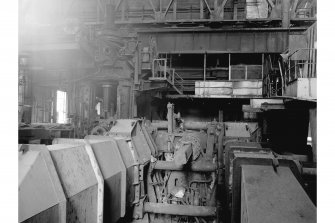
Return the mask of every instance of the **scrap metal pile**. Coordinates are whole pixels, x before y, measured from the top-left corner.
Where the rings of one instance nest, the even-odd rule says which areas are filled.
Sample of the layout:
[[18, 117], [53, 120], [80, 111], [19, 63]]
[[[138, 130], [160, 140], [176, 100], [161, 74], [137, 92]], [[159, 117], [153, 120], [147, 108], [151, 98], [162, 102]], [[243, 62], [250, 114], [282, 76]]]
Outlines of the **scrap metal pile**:
[[[53, 139], [53, 145], [19, 145], [19, 222], [116, 222], [122, 220], [129, 222], [286, 222], [315, 222], [315, 207], [305, 191], [302, 176], [304, 169], [299, 161], [288, 156], [279, 156], [267, 148], [262, 148], [260, 142], [260, 129], [257, 123], [249, 122], [188, 122], [183, 120], [179, 114], [175, 114], [173, 104], [168, 104], [167, 121], [150, 122], [145, 120], [126, 119], [116, 120], [110, 130], [103, 135], [90, 135], [82, 139]], [[275, 216], [284, 210], [289, 212], [279, 218], [270, 220], [259, 211], [268, 212]], [[270, 208], [266, 202], [272, 202], [271, 198], [276, 200]]]

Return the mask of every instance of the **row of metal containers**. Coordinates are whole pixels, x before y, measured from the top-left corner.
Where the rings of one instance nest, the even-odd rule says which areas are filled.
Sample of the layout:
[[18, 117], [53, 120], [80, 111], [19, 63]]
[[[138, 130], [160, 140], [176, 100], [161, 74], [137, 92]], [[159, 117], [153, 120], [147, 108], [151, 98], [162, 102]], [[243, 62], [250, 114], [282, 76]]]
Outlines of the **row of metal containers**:
[[[134, 176], [138, 176], [139, 164], [150, 161], [150, 150], [140, 154], [136, 149], [131, 136], [136, 123], [129, 121], [123, 122], [125, 125], [120, 134], [112, 136], [89, 136], [84, 139], [53, 139], [53, 145], [19, 145], [19, 222], [87, 222], [91, 223], [114, 222], [125, 216], [126, 210], [135, 202], [140, 185]], [[138, 126], [136, 131], [140, 131], [142, 127]]]

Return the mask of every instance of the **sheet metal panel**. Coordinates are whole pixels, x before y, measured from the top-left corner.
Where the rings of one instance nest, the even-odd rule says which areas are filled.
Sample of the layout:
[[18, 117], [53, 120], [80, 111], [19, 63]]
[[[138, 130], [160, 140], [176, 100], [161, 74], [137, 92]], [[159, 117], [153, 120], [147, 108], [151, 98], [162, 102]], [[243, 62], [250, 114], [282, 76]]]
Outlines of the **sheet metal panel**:
[[217, 47], [219, 49], [226, 49], [227, 47], [227, 35], [224, 35], [220, 33], [213, 32], [210, 36], [210, 44], [209, 42], [210, 49], [216, 48]]
[[[232, 161], [233, 165], [232, 170], [232, 175], [231, 196], [227, 197], [232, 199], [231, 208], [231, 222], [238, 223], [240, 222], [241, 216], [241, 165], [269, 166], [273, 168], [273, 155], [264, 153], [259, 154], [257, 153], [243, 152], [233, 151], [233, 157], [234, 157]], [[278, 158], [279, 166], [284, 168], [284, 166], [289, 167], [295, 177], [302, 187], [304, 186], [297, 164], [293, 160], [289, 160]]]
[[72, 139], [55, 139], [53, 143], [64, 143], [68, 140], [68, 144], [55, 144], [48, 147], [64, 190], [68, 201], [66, 216], [67, 222], [77, 222], [75, 221], [84, 222], [101, 223], [103, 219], [103, 195], [104, 191], [102, 174], [101, 173], [91, 147], [87, 143], [83, 144], [80, 140]]
[[104, 221], [115, 222], [125, 215], [126, 199], [126, 169], [119, 151], [117, 143], [113, 140], [105, 141], [89, 140], [91, 146], [99, 165], [101, 171], [104, 178], [105, 191], [104, 198]]
[[19, 145], [19, 148], [23, 149], [24, 151], [19, 152], [19, 222], [65, 222], [66, 212], [65, 214], [66, 206], [66, 199], [60, 182], [50, 155], [45, 145]]
[[148, 143], [143, 131], [140, 121], [135, 119], [120, 119], [122, 120], [117, 120], [115, 125], [113, 126], [109, 132], [109, 136], [113, 136], [130, 137], [132, 141], [131, 142], [132, 145], [135, 149], [137, 153], [138, 159], [138, 161], [142, 164], [146, 163], [146, 162], [150, 161], [151, 157], [151, 150]]
[[293, 222], [298, 223], [312, 223], [316, 222], [316, 208], [293, 174], [289, 167], [278, 167], [278, 173], [275, 172], [272, 166], [241, 165], [241, 223], [265, 223], [269, 222], [276, 223], [289, 223]]
[[87, 154], [83, 145], [57, 144], [59, 145], [55, 145], [47, 146], [50, 152], [54, 162], [65, 192], [66, 196], [70, 197], [88, 188], [97, 184], [97, 180], [95, 176], [94, 172], [90, 164], [90, 160]]
[[57, 139], [53, 141], [59, 143], [80, 144], [84, 145], [87, 143], [89, 143], [91, 147], [97, 161], [103, 177], [104, 181], [104, 220], [111, 222], [115, 222], [125, 215], [126, 203], [126, 169], [116, 141], [111, 137], [107, 137], [107, 139], [101, 138], [97, 137], [92, 139]]
[[134, 126], [137, 121], [138, 120], [132, 119], [118, 119], [117, 121], [116, 119], [115, 125], [110, 129], [109, 134], [115, 136], [121, 136], [130, 137]]
[[244, 52], [254, 52], [255, 50], [255, 44], [257, 44], [257, 42], [255, 42], [255, 37], [254, 33], [245, 33], [245, 34], [241, 36], [241, 51]]
[[205, 52], [212, 53], [218, 52], [225, 53], [283, 53], [288, 47], [288, 31], [266, 31], [262, 32], [252, 31], [219, 31], [211, 32], [207, 31], [203, 32], [184, 32], [171, 32], [139, 33], [139, 38], [143, 44], [148, 44], [148, 40], [152, 37], [156, 40], [158, 53], [201, 53]]
[[313, 99], [317, 99], [317, 78], [297, 78], [296, 80], [288, 84], [284, 92], [284, 96], [297, 97], [295, 98], [305, 99], [309, 99], [309, 100]]
[[225, 130], [224, 136], [227, 137], [243, 138], [247, 138], [251, 137], [254, 132], [258, 129], [258, 123], [254, 122], [224, 122], [224, 126]]
[[135, 167], [139, 165], [138, 156], [136, 151], [132, 148], [130, 148], [129, 143], [131, 143], [130, 139], [128, 140], [125, 138], [117, 136], [103, 136], [89, 135], [84, 138], [90, 141], [95, 140], [105, 140], [116, 141], [118, 146], [119, 151], [122, 157], [122, 159], [126, 169], [126, 189], [125, 187], [126, 193], [126, 206], [130, 206], [134, 200], [134, 193], [135, 195], [133, 182], [134, 178]]
[[[267, 37], [267, 36], [262, 33], [256, 33], [258, 32], [254, 33], [254, 42], [257, 43], [266, 43]], [[255, 51], [258, 52], [266, 52], [267, 50], [267, 45], [265, 44], [255, 44]]]
[[131, 137], [133, 145], [136, 151], [137, 151], [139, 162], [144, 164], [145, 163], [149, 162], [151, 158], [151, 151], [147, 141], [144, 135], [143, 130], [139, 123], [139, 121], [135, 126], [132, 132]]
[[228, 34], [227, 32], [227, 49], [224, 50], [231, 52], [236, 52], [240, 51], [241, 47], [241, 41], [242, 35], [239, 33], [230, 33]]

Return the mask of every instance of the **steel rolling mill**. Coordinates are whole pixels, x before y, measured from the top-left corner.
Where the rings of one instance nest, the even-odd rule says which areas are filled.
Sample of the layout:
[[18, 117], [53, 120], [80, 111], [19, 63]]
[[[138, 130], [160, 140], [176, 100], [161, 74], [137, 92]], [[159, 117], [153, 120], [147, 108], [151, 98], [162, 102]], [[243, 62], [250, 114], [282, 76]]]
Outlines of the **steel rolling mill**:
[[316, 182], [317, 176], [316, 97], [316, 0], [109, 0], [57, 1], [47, 0], [45, 4], [38, 0], [36, 4], [30, 4], [30, 0], [22, 0], [20, 9], [19, 74], [19, 143], [18, 147], [19, 167], [19, 222], [30, 223], [58, 222], [101, 223], [283, 223], [316, 223]]

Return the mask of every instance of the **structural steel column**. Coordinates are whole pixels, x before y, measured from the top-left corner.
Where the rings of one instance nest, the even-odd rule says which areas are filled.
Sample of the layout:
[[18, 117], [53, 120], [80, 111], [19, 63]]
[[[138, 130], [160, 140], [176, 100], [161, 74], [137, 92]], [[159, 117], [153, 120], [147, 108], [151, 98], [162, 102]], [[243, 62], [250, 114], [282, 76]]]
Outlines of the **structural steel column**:
[[200, 19], [203, 19], [204, 17], [203, 8], [204, 10], [203, 0], [200, 0]]
[[312, 145], [313, 157], [313, 161], [316, 162], [317, 158], [317, 113], [316, 108], [314, 108], [309, 110], [309, 114], [310, 128], [312, 140]]
[[282, 27], [285, 28], [289, 28], [290, 24], [290, 0], [282, 0]]
[[168, 132], [169, 134], [173, 133], [174, 129], [173, 123], [174, 109], [173, 110], [174, 105], [170, 103], [169, 102], [167, 106], [168, 114], [167, 112], [168, 126]]
[[173, 3], [173, 19], [176, 20], [177, 20], [177, 0], [174, 0]]
[[120, 0], [122, 1], [121, 6], [121, 21], [125, 21], [125, 17], [126, 5], [126, 0]]
[[207, 64], [206, 66], [207, 61], [205, 60], [207, 60], [206, 56], [206, 52], [204, 55], [204, 72], [203, 70], [204, 81], [206, 81], [206, 68]]
[[236, 20], [237, 20], [237, 18], [238, 8], [237, 10], [238, 1], [235, 0], [233, 4], [233, 19]]

